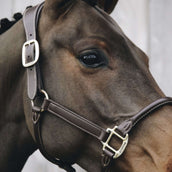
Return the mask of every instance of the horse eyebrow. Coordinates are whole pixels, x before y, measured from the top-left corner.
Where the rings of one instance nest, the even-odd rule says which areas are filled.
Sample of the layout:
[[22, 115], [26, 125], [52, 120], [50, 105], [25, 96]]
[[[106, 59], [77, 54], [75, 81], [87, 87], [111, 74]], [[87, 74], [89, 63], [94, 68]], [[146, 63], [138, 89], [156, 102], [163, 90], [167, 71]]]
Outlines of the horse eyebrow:
[[84, 47], [89, 48], [93, 46], [94, 45], [105, 49], [108, 50], [107, 42], [104, 38], [97, 36], [92, 36], [83, 40], [78, 41], [75, 45], [74, 43], [75, 48], [81, 46], [79, 47]]

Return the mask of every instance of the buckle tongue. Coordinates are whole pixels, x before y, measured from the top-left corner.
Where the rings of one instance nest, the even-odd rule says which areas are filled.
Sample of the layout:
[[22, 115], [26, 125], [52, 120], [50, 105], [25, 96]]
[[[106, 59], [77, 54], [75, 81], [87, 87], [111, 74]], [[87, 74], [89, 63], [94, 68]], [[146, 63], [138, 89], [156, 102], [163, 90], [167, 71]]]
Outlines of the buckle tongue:
[[[30, 40], [24, 43], [22, 50], [22, 63], [24, 67], [28, 67], [32, 66], [37, 63], [37, 62], [39, 58], [39, 45], [37, 40], [33, 39], [31, 40]], [[31, 46], [33, 43], [34, 45], [34, 53], [33, 51], [34, 55], [34, 59], [32, 61], [28, 62], [27, 62], [26, 58], [27, 60], [26, 53], [26, 47]]]
[[[113, 159], [115, 159], [122, 155], [122, 154], [125, 150], [126, 147], [128, 143], [128, 139], [129, 137], [127, 133], [125, 137], [123, 137], [119, 134], [116, 132], [116, 130], [118, 127], [119, 126], [115, 126], [113, 129], [107, 128], [106, 132], [107, 131], [109, 133], [110, 133], [106, 141], [107, 142], [102, 142], [103, 146], [103, 150], [104, 152], [106, 148], [107, 149], [111, 151], [113, 152], [111, 153], [114, 153]], [[122, 142], [122, 143], [119, 149], [117, 150], [109, 145], [109, 143], [111, 140], [113, 136], [115, 136], [121, 140]]]

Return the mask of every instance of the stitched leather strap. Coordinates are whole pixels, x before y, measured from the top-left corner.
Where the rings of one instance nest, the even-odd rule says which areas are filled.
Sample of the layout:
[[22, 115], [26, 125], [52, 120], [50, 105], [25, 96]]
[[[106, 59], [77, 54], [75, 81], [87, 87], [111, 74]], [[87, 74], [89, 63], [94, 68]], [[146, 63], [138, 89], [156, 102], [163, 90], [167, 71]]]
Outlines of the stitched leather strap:
[[[35, 40], [36, 42], [36, 30], [39, 18], [40, 13], [44, 3], [42, 3], [32, 8], [28, 8], [24, 13], [23, 18], [23, 22], [25, 30], [27, 43], [27, 42], [31, 41], [31, 42], [29, 45], [29, 43], [25, 46], [22, 48], [26, 51], [23, 52], [23, 58], [25, 58], [25, 63], [27, 64], [35, 60], [35, 51], [39, 51], [40, 50], [36, 49], [35, 44], [32, 40]], [[40, 83], [38, 82], [38, 78], [37, 74], [38, 74], [37, 70], [38, 66], [36, 62], [35, 64], [28, 67], [27, 68], [27, 85], [28, 97], [32, 100], [34, 99], [37, 93], [38, 88], [40, 87]]]
[[48, 99], [44, 99], [44, 102], [42, 106], [42, 109], [49, 112], [71, 124], [76, 127], [85, 132], [91, 135], [101, 141], [105, 141], [105, 140], [109, 134], [106, 131], [106, 130], [92, 122], [84, 118], [80, 115], [72, 111], [57, 103], [52, 100]]
[[163, 97], [165, 98], [161, 98], [152, 103], [144, 108], [139, 112], [135, 115], [129, 119], [121, 123], [118, 127], [118, 131], [124, 136], [132, 130], [135, 125], [139, 122], [145, 117], [149, 115], [149, 114], [155, 112], [153, 111], [157, 110], [165, 105], [172, 105], [172, 98], [170, 97]]

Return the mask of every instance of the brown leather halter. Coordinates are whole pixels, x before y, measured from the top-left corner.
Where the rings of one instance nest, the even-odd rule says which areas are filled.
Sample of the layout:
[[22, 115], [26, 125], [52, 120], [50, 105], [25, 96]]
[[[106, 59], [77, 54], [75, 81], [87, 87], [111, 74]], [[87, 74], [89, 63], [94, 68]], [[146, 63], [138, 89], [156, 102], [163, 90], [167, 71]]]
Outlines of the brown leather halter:
[[[166, 97], [157, 100], [146, 107], [139, 112], [135, 115], [127, 120], [123, 121], [120, 125], [113, 128], [109, 128], [105, 129], [90, 121], [84, 118], [80, 115], [57, 103], [50, 99], [47, 94], [43, 87], [39, 65], [39, 44], [36, 39], [37, 26], [40, 14], [44, 3], [43, 3], [34, 7], [27, 9], [24, 14], [23, 19], [24, 26], [26, 34], [27, 42], [23, 44], [22, 57], [22, 62], [23, 66], [27, 69], [27, 86], [28, 96], [31, 101], [31, 103], [33, 114], [32, 118], [33, 122], [35, 139], [38, 146], [41, 152], [47, 159], [53, 163], [58, 165], [62, 168], [69, 172], [76, 171], [70, 165], [49, 154], [44, 146], [42, 139], [40, 127], [42, 114], [46, 111], [66, 121], [66, 122], [91, 135], [101, 142], [103, 146], [102, 150], [103, 152], [103, 165], [108, 167], [110, 160], [118, 158], [125, 150], [127, 145], [129, 136], [128, 135], [134, 126], [142, 119], [156, 110], [163, 106], [168, 104], [172, 104], [172, 98]], [[117, 138], [121, 140], [121, 147], [117, 150], [109, 144], [111, 140]], [[42, 103], [37, 103], [38, 101]]]

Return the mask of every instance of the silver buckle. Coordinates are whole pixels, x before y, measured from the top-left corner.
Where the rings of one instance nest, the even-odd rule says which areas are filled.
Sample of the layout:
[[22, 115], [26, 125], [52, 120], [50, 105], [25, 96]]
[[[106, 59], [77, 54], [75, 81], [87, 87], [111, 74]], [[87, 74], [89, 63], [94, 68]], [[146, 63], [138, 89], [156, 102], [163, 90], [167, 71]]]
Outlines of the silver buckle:
[[[22, 50], [22, 63], [24, 67], [28, 67], [32, 66], [37, 63], [37, 62], [39, 58], [39, 44], [37, 40], [33, 39], [34, 40], [30, 40], [24, 43]], [[32, 44], [36, 45], [35, 46], [35, 57], [33, 61], [27, 63], [26, 60], [26, 54], [25, 56], [26, 51], [26, 47], [31, 45]]]
[[[103, 151], [107, 148], [114, 153], [113, 159], [115, 159], [122, 155], [122, 154], [124, 151], [128, 143], [128, 139], [129, 137], [127, 133], [125, 137], [123, 137], [115, 131], [118, 127], [119, 126], [115, 126], [113, 129], [107, 128], [106, 132], [107, 131], [109, 133], [110, 133], [108, 138], [107, 138], [106, 142], [102, 142], [103, 146]], [[122, 142], [121, 147], [117, 150], [113, 148], [109, 145], [109, 143], [111, 140], [113, 135], [115, 135], [117, 137], [121, 140], [122, 140]]]

